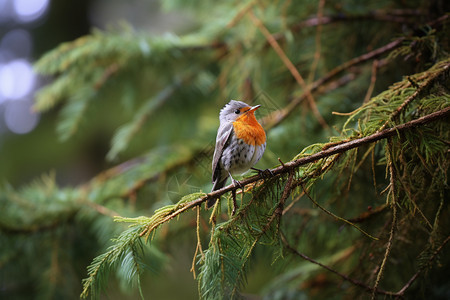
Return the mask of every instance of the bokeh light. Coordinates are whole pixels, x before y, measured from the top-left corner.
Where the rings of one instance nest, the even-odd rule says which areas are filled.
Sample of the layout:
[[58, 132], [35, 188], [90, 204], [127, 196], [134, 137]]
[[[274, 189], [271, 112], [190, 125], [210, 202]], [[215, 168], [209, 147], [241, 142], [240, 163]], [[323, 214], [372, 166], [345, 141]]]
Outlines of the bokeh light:
[[17, 59], [9, 62], [0, 66], [0, 92], [1, 98], [4, 98], [12, 100], [17, 100], [22, 98], [26, 96], [33, 90], [35, 79], [35, 75], [29, 62], [23, 59]]
[[9, 22], [12, 16], [11, 15], [12, 8], [11, 5], [10, 0], [0, 0], [0, 24]]
[[9, 130], [14, 133], [19, 134], [24, 134], [29, 132], [37, 126], [39, 118], [38, 114], [33, 112], [31, 108], [32, 102], [28, 100], [20, 100], [16, 101], [9, 101], [6, 105], [4, 112], [4, 117], [5, 123]]
[[18, 134], [24, 134], [34, 129], [39, 121], [39, 115], [31, 111], [32, 103], [30, 98], [36, 87], [37, 77], [33, 70], [30, 61], [33, 49], [33, 41], [30, 33], [26, 30], [21, 28], [22, 24], [36, 21], [43, 17], [47, 11], [51, 0], [0, 0], [0, 24], [8, 24], [9, 31], [6, 31], [0, 41], [0, 106], [0, 118], [11, 132]]
[[13, 3], [14, 10], [16, 15], [17, 21], [22, 22], [31, 22], [36, 20], [42, 16], [47, 10], [49, 4], [49, 0], [14, 0]]
[[23, 58], [30, 57], [32, 53], [32, 39], [31, 34], [27, 31], [23, 29], [14, 29], [9, 31], [8, 31], [0, 41], [0, 51], [6, 55], [15, 58]]

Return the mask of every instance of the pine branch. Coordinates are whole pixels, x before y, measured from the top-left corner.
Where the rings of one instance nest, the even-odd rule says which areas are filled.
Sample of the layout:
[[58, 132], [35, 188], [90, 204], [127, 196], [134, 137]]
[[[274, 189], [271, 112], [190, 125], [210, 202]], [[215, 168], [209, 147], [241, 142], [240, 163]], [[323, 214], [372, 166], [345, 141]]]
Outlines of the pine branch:
[[[448, 63], [442, 67], [441, 71], [434, 74], [420, 86], [416, 86], [416, 91], [412, 95], [405, 99], [405, 101], [392, 113], [388, 121], [387, 120], [379, 130], [383, 130], [390, 122], [397, 119], [398, 117], [412, 101], [416, 99], [421, 95], [427, 90], [428, 90], [438, 82], [443, 82], [446, 76], [448, 76], [447, 71], [450, 70], [450, 63]], [[411, 81], [410, 77], [408, 77], [408, 80]], [[415, 84], [417, 83], [412, 83]]]
[[[101, 202], [103, 203], [112, 198], [129, 198], [148, 183], [156, 180], [165, 174], [186, 164], [191, 161], [196, 152], [188, 153], [176, 147], [169, 149], [165, 147], [153, 149], [150, 153], [143, 156], [132, 159], [102, 172], [80, 187], [83, 194], [81, 198], [83, 204], [87, 198], [94, 202]], [[107, 212], [104, 210], [107, 214], [118, 215], [111, 211]]]
[[32, 234], [44, 232], [48, 231], [52, 231], [58, 228], [64, 223], [70, 223], [75, 217], [78, 211], [74, 210], [74, 211], [69, 213], [69, 214], [64, 216], [64, 218], [60, 218], [48, 223], [42, 224], [34, 224], [17, 226], [17, 224], [11, 224], [0, 221], [0, 232], [8, 235]]
[[[348, 61], [338, 66], [329, 72], [324, 76], [318, 80], [313, 83], [311, 89], [313, 90], [316, 86], [320, 86], [334, 77], [340, 73], [354, 66], [362, 63], [372, 59], [375, 59], [384, 54], [391, 51], [400, 46], [406, 39], [405, 37], [401, 37], [381, 47], [359, 56]], [[444, 22], [450, 16], [444, 15], [432, 21], [426, 24], [433, 27], [438, 26]]]
[[[357, 15], [345, 14], [331, 15], [319, 17], [314, 17], [301, 21], [290, 26], [288, 30], [295, 33], [299, 32], [303, 29], [309, 27], [314, 27], [322, 25], [329, 25], [338, 22], [351, 22], [361, 20], [365, 20], [386, 21], [396, 23], [411, 23], [415, 25], [417, 24], [417, 16], [423, 15], [423, 13], [417, 10], [399, 9], [400, 10], [386, 12], [381, 10], [370, 12], [366, 14]], [[194, 50], [216, 49], [225, 54], [229, 51], [228, 46], [225, 42], [215, 41], [214, 43], [201, 45], [190, 46], [189, 49]], [[245, 5], [227, 25], [226, 28], [230, 28], [236, 25], [253, 7], [256, 1], [251, 1]], [[426, 23], [426, 25], [433, 27], [444, 22], [448, 17], [446, 14], [437, 19]], [[284, 32], [278, 32], [271, 34], [276, 41], [282, 41], [286, 39], [286, 33]], [[405, 16], [411, 16], [411, 19], [406, 19]], [[266, 46], [270, 46], [268, 42]]]
[[184, 75], [184, 78], [175, 78], [173, 82], [168, 85], [153, 97], [147, 100], [135, 115], [134, 119], [120, 127], [115, 134], [112, 140], [112, 146], [107, 155], [107, 159], [112, 160], [117, 158], [118, 154], [124, 151], [128, 146], [132, 139], [156, 110], [166, 102], [170, 100], [176, 90], [181, 88], [184, 83], [193, 77], [190, 73], [189, 76]]
[[[423, 15], [423, 12], [416, 10], [412, 10], [406, 9], [400, 10], [390, 11], [378, 10], [372, 11], [366, 14], [362, 14], [358, 15], [354, 14], [349, 14], [341, 13], [337, 15], [318, 16], [307, 19], [299, 22], [291, 26], [290, 30], [294, 32], [298, 32], [305, 28], [310, 27], [314, 27], [322, 25], [329, 25], [338, 22], [347, 22], [371, 20], [379, 21], [405, 24], [406, 23], [416, 24], [417, 20], [417, 17]], [[277, 39], [281, 39], [284, 37], [283, 33], [278, 33], [273, 36]]]
[[[369, 60], [374, 59], [400, 46], [404, 40], [404, 38], [400, 38], [392, 42], [391, 42], [386, 45], [352, 59], [336, 67], [320, 78], [310, 84], [310, 91], [315, 92], [326, 83], [346, 70], [363, 63]], [[262, 120], [262, 124], [268, 124], [265, 128], [271, 128], [277, 125], [294, 111], [295, 108], [301, 104], [303, 100], [307, 98], [307, 91], [304, 91], [302, 95], [293, 99], [288, 106], [280, 110], [274, 112]], [[343, 77], [340, 81], [339, 79], [332, 88], [333, 90], [344, 85], [354, 78]]]
[[132, 279], [137, 276], [137, 280], [139, 284], [140, 271], [142, 264], [137, 257], [136, 252], [142, 252], [142, 245], [138, 234], [140, 227], [138, 226], [134, 226], [123, 232], [115, 241], [115, 244], [109, 247], [108, 251], [95, 258], [88, 268], [88, 278], [83, 280], [83, 290], [80, 298], [87, 298], [90, 293], [93, 299], [99, 296], [100, 289], [108, 277], [108, 271], [114, 267], [120, 261], [122, 261], [122, 268], [126, 268], [127, 274], [125, 274], [127, 281], [131, 282]]
[[[274, 176], [278, 176], [289, 173], [293, 170], [303, 165], [323, 159], [337, 154], [344, 153], [352, 149], [376, 142], [402, 133], [409, 130], [446, 118], [450, 117], [450, 107], [441, 110], [403, 124], [387, 129], [381, 131], [365, 137], [352, 140], [326, 149], [314, 154], [294, 160], [276, 168], [270, 169], [270, 171]], [[239, 186], [229, 185], [219, 190], [207, 194], [192, 201], [182, 203], [164, 213], [163, 215], [158, 217], [159, 221], [148, 225], [145, 230], [141, 232], [140, 236], [148, 236], [151, 232], [162, 224], [176, 217], [182, 213], [203, 203], [212, 198], [217, 198], [230, 191], [237, 190], [241, 186], [245, 186], [264, 179], [261, 175], [257, 175], [241, 180]]]

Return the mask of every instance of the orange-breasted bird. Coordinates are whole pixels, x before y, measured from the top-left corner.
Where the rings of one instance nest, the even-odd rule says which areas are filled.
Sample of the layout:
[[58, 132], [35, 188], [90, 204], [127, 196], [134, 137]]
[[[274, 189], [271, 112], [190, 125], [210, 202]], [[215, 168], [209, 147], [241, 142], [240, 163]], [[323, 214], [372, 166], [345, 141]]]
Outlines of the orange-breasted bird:
[[[244, 173], [254, 166], [261, 158], [266, 148], [266, 135], [264, 130], [260, 124], [256, 119], [254, 113], [261, 105], [252, 106], [240, 101], [232, 100], [223, 107], [219, 114], [220, 124], [217, 134], [215, 148], [212, 165], [212, 177], [213, 185], [212, 192], [224, 187], [229, 176], [235, 185], [237, 181], [231, 176]], [[207, 208], [211, 207], [216, 203], [217, 198], [208, 199]]]

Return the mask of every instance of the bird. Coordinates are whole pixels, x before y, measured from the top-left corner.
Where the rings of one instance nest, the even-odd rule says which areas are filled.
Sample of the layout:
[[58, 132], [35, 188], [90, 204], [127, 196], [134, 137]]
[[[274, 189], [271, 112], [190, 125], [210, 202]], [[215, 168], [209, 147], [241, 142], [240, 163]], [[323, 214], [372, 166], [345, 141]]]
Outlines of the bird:
[[[230, 176], [235, 187], [238, 183], [232, 175], [242, 174], [246, 172], [254, 166], [261, 158], [266, 148], [266, 134], [262, 126], [256, 119], [254, 113], [262, 105], [251, 106], [244, 102], [235, 100], [232, 100], [221, 109], [219, 116], [220, 122], [217, 134], [214, 154], [212, 164], [212, 178], [213, 186], [211, 192], [218, 190], [224, 187]], [[214, 206], [219, 197], [208, 199], [207, 208]]]

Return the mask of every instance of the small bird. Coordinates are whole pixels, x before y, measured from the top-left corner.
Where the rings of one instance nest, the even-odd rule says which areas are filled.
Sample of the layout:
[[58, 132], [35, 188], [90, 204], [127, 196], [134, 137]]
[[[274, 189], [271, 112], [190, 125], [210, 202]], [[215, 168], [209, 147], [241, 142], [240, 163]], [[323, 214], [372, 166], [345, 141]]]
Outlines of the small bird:
[[[261, 105], [257, 105], [252, 107], [241, 101], [232, 100], [223, 107], [219, 114], [220, 124], [217, 134], [215, 148], [212, 165], [212, 178], [213, 186], [212, 191], [218, 190], [224, 187], [229, 176], [231, 177], [234, 185], [238, 182], [231, 176], [244, 173], [254, 166], [261, 158], [266, 148], [266, 135], [264, 130], [260, 124], [256, 119], [254, 113]], [[216, 202], [218, 198], [210, 198], [207, 203], [207, 208], [212, 207]]]

